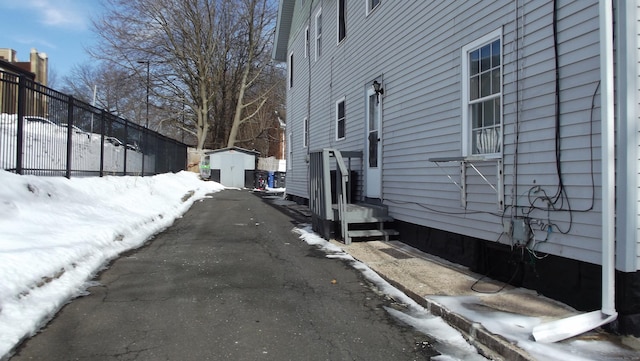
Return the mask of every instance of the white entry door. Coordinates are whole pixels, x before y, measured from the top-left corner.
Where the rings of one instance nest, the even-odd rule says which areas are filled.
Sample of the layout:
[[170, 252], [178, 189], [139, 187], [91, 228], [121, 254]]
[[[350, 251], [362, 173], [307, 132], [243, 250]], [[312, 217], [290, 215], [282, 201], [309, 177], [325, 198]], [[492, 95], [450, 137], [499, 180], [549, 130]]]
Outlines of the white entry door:
[[372, 89], [367, 89], [367, 96], [366, 124], [365, 169], [365, 196], [371, 198], [381, 198], [382, 192], [382, 134], [381, 129], [382, 111], [382, 98]]

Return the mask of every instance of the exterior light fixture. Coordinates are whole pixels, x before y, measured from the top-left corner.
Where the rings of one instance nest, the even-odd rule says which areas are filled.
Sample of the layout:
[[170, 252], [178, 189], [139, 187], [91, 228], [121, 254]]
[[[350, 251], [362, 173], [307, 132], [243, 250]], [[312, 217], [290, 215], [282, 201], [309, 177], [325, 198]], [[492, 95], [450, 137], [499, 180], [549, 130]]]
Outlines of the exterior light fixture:
[[384, 89], [383, 89], [381, 84], [376, 80], [374, 80], [372, 84], [372, 87], [376, 94], [378, 96], [382, 94], [384, 94]]

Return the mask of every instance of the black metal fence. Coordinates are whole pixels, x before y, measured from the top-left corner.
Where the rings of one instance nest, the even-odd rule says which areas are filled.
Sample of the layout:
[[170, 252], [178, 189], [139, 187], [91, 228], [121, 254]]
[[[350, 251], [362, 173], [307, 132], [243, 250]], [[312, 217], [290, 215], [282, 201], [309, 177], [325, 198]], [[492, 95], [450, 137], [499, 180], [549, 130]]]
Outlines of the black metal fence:
[[0, 169], [20, 174], [63, 176], [148, 175], [184, 170], [187, 162], [187, 145], [155, 132], [37, 83], [26, 77], [0, 71]]

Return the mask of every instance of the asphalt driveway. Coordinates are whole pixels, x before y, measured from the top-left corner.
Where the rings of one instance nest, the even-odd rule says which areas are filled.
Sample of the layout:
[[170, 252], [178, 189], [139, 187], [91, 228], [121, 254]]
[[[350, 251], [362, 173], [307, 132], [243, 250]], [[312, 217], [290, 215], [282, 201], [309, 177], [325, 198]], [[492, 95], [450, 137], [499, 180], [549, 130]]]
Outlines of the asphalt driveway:
[[397, 322], [381, 306], [393, 306], [393, 301], [376, 291], [359, 273], [341, 260], [327, 259], [323, 253], [303, 242], [292, 230], [299, 220], [277, 209], [247, 190], [224, 190], [196, 204], [171, 227], [150, 241], [143, 247], [122, 256], [96, 278], [97, 285], [89, 289], [90, 294], [74, 300], [62, 309], [41, 333], [25, 342], [11, 360], [154, 360], [427, 360], [437, 353], [430, 348], [427, 336]]

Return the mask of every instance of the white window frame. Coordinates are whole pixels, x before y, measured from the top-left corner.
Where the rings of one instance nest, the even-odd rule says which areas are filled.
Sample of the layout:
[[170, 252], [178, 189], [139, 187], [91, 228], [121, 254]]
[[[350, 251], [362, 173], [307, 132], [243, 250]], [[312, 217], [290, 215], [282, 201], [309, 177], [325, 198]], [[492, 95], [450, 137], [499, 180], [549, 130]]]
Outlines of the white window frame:
[[[478, 156], [489, 159], [502, 157], [503, 145], [503, 103], [503, 83], [504, 75], [503, 68], [504, 60], [503, 41], [501, 28], [490, 33], [462, 47], [461, 54], [461, 82], [462, 94], [461, 99], [462, 107], [462, 155], [466, 157], [469, 156]], [[500, 40], [500, 90], [498, 95], [490, 95], [494, 98], [496, 97], [500, 100], [499, 133], [500, 151], [493, 153], [480, 153], [474, 154], [472, 148], [472, 127], [470, 115], [470, 108], [471, 104], [469, 92], [470, 92], [469, 81], [469, 53], [483, 46], [491, 43], [496, 40]]]
[[309, 26], [306, 26], [305, 28], [304, 35], [305, 39], [304, 40], [305, 44], [304, 45], [304, 58], [306, 59], [308, 56], [310, 46], [309, 41], [310, 43], [310, 37]]
[[303, 120], [303, 148], [307, 148], [309, 145], [309, 122], [307, 117], [306, 116]]
[[287, 84], [289, 89], [293, 88], [293, 82], [294, 80], [293, 75], [294, 68], [293, 70], [294, 62], [294, 52], [291, 52], [289, 55], [287, 64], [288, 74]]
[[[321, 8], [316, 12], [315, 17], [315, 36], [314, 40], [315, 48], [315, 62], [319, 59], [322, 54], [322, 8]], [[320, 29], [319, 27], [318, 25], [320, 25]], [[320, 23], [319, 21], [320, 18]]]
[[343, 42], [346, 38], [347, 34], [346, 26], [347, 6], [347, 0], [344, 0], [344, 21], [345, 22], [344, 26], [345, 28], [344, 32], [344, 36], [341, 40], [340, 37], [340, 1], [343, 1], [343, 0], [336, 0], [336, 35], [337, 43], [338, 45]]
[[[346, 97], [341, 97], [343, 98], [338, 99], [335, 104], [335, 138], [337, 141], [346, 139]], [[344, 112], [344, 116], [343, 118], [339, 118], [339, 103], [343, 103]], [[339, 137], [339, 126], [341, 120], [343, 122], [343, 126], [344, 132], [343, 137]]]
[[375, 10], [380, 7], [380, 5], [382, 2], [382, 0], [379, 0], [377, 4], [373, 5], [372, 2], [372, 0], [365, 0], [365, 2], [366, 16], [367, 16]]

